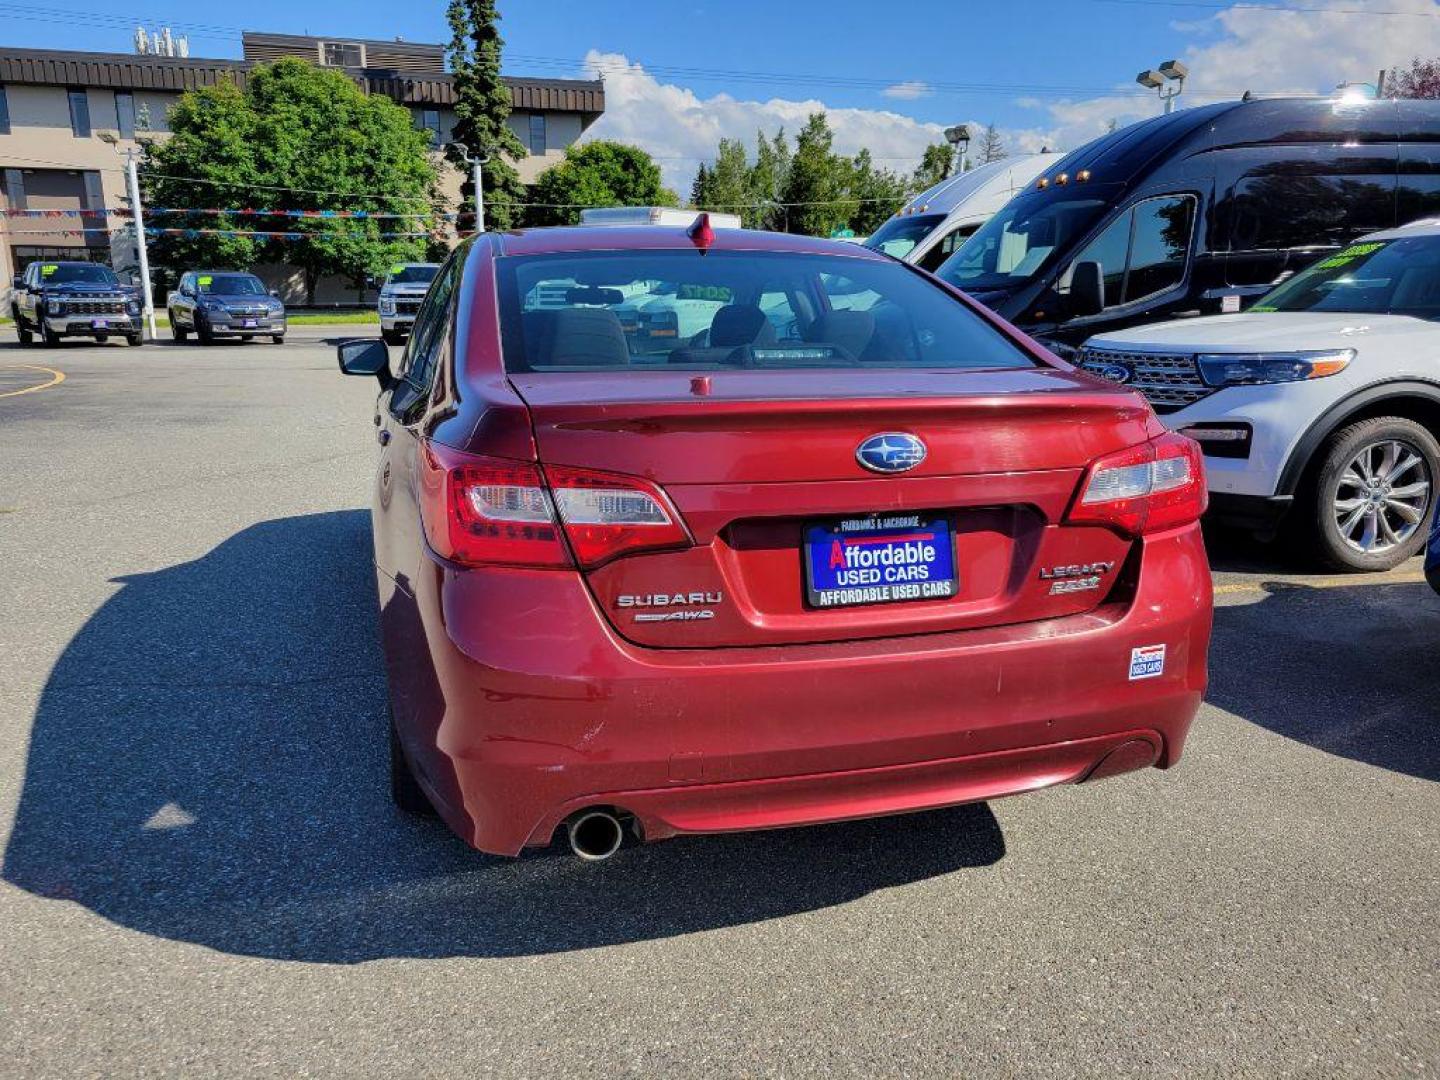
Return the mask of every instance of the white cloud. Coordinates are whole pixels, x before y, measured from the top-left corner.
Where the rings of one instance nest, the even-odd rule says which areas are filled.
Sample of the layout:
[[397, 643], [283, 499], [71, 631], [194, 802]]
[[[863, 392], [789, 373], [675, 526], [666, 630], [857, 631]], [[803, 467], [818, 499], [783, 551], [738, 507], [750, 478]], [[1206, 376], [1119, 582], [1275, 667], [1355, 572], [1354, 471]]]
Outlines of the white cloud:
[[927, 145], [943, 140], [943, 125], [922, 122], [894, 111], [828, 107], [818, 99], [745, 100], [722, 93], [703, 98], [688, 88], [661, 82], [623, 55], [589, 51], [584, 65], [589, 78], [604, 73], [607, 111], [587, 132], [586, 138], [609, 139], [641, 146], [657, 159], [667, 185], [686, 197], [700, 160], [712, 161], [719, 138], [739, 138], [753, 154], [757, 130], [769, 136], [780, 126], [793, 138], [813, 112], [825, 112], [835, 136], [835, 151], [849, 155], [867, 147], [878, 165], [905, 173], [914, 169]]
[[901, 82], [887, 87], [882, 92], [884, 97], [901, 100], [913, 100], [928, 96], [934, 91], [927, 82], [915, 80]]

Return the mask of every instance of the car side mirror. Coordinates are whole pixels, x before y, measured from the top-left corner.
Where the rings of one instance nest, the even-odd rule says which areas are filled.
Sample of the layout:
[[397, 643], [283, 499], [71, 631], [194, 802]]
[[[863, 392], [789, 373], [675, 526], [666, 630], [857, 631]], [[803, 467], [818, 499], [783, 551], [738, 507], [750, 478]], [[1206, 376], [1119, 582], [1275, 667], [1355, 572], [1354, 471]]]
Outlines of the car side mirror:
[[359, 339], [340, 343], [337, 349], [339, 367], [343, 374], [359, 376], [374, 376], [380, 383], [382, 390], [389, 389], [395, 381], [391, 372], [388, 347], [383, 341], [375, 339]]
[[16, 290], [23, 289], [25, 286], [23, 275], [15, 275], [12, 280], [12, 289]]
[[181, 287], [178, 291], [181, 296], [189, 298], [193, 298], [194, 292], [190, 287]]
[[278, 299], [280, 298], [280, 294], [279, 290], [275, 289], [271, 289], [268, 294], [270, 297]]
[[1072, 267], [1068, 307], [1068, 313], [1073, 317], [1082, 317], [1095, 315], [1103, 311], [1105, 304], [1103, 267], [1099, 261], [1080, 261]]

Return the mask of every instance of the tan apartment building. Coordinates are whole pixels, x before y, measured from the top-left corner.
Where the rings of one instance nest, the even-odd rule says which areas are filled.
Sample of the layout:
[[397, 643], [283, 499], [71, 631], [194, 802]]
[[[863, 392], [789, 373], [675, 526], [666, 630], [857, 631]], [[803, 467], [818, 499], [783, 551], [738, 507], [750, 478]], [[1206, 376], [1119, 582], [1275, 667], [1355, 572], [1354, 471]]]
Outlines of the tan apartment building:
[[[293, 56], [348, 71], [367, 92], [383, 94], [410, 110], [418, 127], [431, 129], [437, 149], [450, 139], [454, 118], [454, 90], [441, 45], [331, 37], [310, 37], [246, 32], [241, 60], [0, 48], [0, 208], [30, 211], [64, 211], [64, 216], [0, 216], [0, 311], [8, 312], [11, 278], [37, 259], [90, 259], [130, 271], [134, 265], [133, 242], [110, 235], [119, 222], [98, 211], [124, 206], [125, 180], [121, 154], [142, 139], [166, 137], [168, 111], [182, 93], [232, 78], [242, 85], [252, 64]], [[516, 165], [524, 182], [531, 183], [604, 112], [604, 86], [598, 81], [507, 78], [513, 111], [509, 123], [528, 152]], [[257, 270], [296, 300], [302, 288], [297, 275], [275, 266]], [[317, 303], [343, 303], [356, 298], [345, 283], [332, 280], [317, 289]], [[458, 206], [461, 174], [448, 166], [441, 171], [448, 200]]]

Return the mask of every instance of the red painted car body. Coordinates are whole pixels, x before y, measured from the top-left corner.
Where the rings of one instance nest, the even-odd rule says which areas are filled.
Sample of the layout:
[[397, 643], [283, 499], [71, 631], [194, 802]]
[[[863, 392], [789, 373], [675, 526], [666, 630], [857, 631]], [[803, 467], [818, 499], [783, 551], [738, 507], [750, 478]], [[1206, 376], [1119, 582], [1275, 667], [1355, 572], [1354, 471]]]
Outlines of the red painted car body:
[[[406, 765], [441, 817], [475, 848], [508, 855], [546, 842], [576, 812], [600, 806], [632, 819], [643, 838], [808, 824], [951, 805], [1177, 762], [1206, 684], [1211, 582], [1197, 522], [1205, 495], [1199, 455], [1161, 426], [1139, 396], [1079, 374], [974, 304], [923, 274], [853, 245], [721, 229], [700, 250], [684, 230], [578, 228], [484, 235], [454, 255], [434, 286], [394, 384], [382, 391], [376, 418], [382, 444], [374, 507], [375, 548], [392, 713]], [[708, 277], [769, 254], [824, 261], [828, 289], [842, 258], [855, 275], [909, 275], [1015, 353], [1015, 367], [944, 370], [920, 364], [872, 369], [834, 343], [765, 347], [775, 329], [758, 328], [744, 358], [821, 356], [819, 370], [687, 365], [683, 349], [716, 351], [720, 322], [664, 358], [626, 368], [515, 370], [512, 339], [520, 327], [512, 266], [599, 249], [615, 259], [652, 251]], [[954, 530], [954, 596], [821, 609], [808, 602], [802, 533], [809, 523], [914, 511], [938, 516]], [[856, 461], [860, 442], [886, 431], [913, 434], [929, 449], [922, 463], [892, 476], [868, 471]], [[677, 301], [650, 318], [578, 276], [555, 303], [612, 309], [627, 336], [648, 317], [662, 349]], [[646, 528], [571, 523], [613, 495], [626, 513], [656, 515]], [[798, 326], [854, 327], [826, 304], [787, 293]], [[1149, 497], [1087, 502], [1101, 475], [1153, 484]], [[614, 336], [609, 315], [585, 316], [563, 325]], [[1184, 482], [1162, 494], [1162, 461]], [[650, 537], [627, 549], [626, 530]]]

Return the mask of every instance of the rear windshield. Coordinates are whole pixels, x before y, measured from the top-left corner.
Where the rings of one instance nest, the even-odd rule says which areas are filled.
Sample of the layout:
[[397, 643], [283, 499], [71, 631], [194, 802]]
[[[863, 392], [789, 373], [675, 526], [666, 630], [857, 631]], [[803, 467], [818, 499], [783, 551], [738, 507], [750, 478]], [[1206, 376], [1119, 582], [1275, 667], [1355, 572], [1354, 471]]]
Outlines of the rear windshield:
[[200, 292], [221, 295], [265, 295], [266, 291], [259, 279], [251, 275], [241, 274], [216, 274], [212, 275], [199, 275], [197, 279]]
[[963, 369], [1033, 367], [1037, 363], [1008, 338], [950, 294], [901, 264], [867, 258], [824, 255], [750, 252], [636, 251], [510, 257], [499, 260], [504, 355], [508, 371], [630, 370], [663, 367], [705, 370], [740, 367], [766, 369], [871, 367]]
[[46, 284], [83, 283], [109, 285], [118, 285], [118, 277], [107, 267], [96, 264], [42, 264], [39, 281]]

